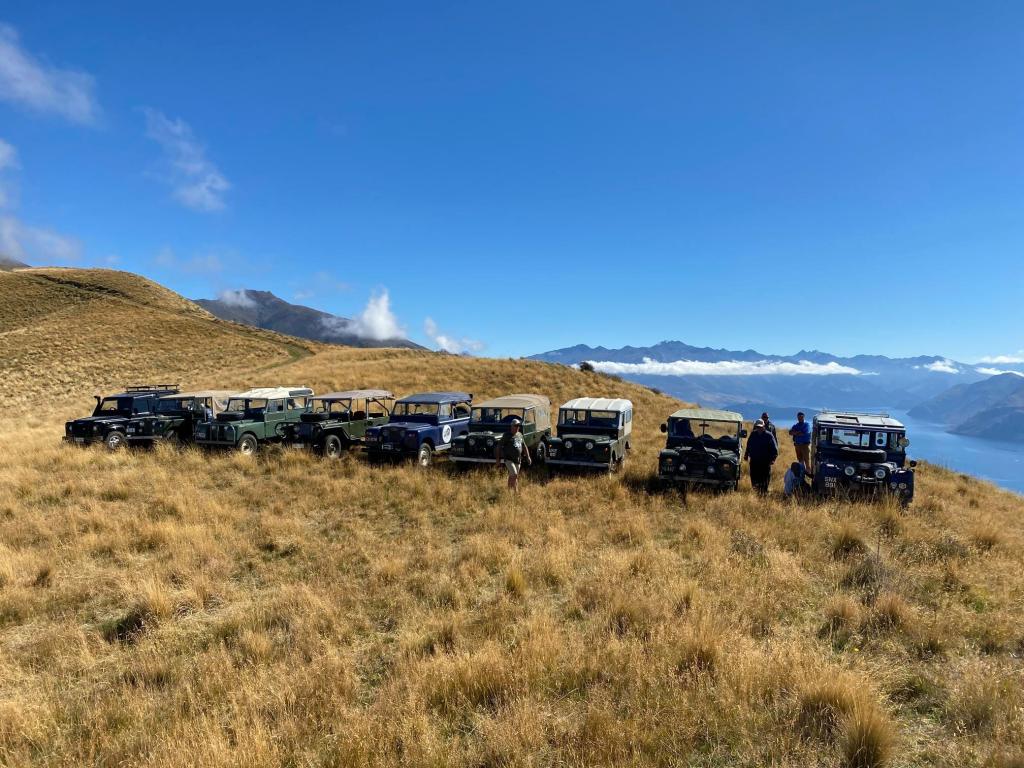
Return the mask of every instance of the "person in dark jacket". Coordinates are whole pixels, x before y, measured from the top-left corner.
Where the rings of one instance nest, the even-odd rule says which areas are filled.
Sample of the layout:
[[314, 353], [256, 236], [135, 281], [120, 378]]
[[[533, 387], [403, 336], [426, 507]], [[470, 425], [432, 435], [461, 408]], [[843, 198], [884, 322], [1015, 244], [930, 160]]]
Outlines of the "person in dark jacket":
[[771, 435], [775, 440], [778, 445], [778, 439], [776, 427], [774, 423], [770, 421], [769, 414], [766, 412], [762, 412], [761, 419], [764, 425], [765, 431]]
[[753, 488], [761, 495], [767, 495], [771, 477], [771, 466], [778, 456], [778, 445], [773, 435], [766, 430], [764, 421], [759, 419], [754, 424], [754, 430], [747, 442], [743, 458], [749, 462], [750, 477]]

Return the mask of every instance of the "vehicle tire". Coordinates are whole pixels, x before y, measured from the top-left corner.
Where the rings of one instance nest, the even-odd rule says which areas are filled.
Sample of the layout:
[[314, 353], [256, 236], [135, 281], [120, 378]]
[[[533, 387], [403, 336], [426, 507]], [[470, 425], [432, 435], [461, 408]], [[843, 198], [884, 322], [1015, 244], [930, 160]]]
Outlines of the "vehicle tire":
[[422, 468], [426, 468], [431, 465], [433, 458], [433, 449], [431, 445], [427, 443], [423, 443], [420, 447], [417, 454], [417, 464]]
[[104, 439], [104, 442], [107, 448], [112, 451], [117, 451], [125, 447], [127, 443], [126, 438], [124, 433], [118, 430], [110, 430]]
[[613, 459], [610, 469], [610, 473], [617, 474], [623, 471], [625, 463], [625, 453], [623, 455], [617, 458]]
[[259, 444], [255, 436], [249, 433], [247, 433], [242, 436], [237, 445], [237, 449], [239, 453], [249, 456], [254, 455], [258, 452]]
[[547, 459], [547, 448], [546, 443], [542, 441], [536, 447], [532, 458], [537, 464], [542, 465], [546, 463]]
[[325, 440], [323, 452], [325, 457], [332, 459], [340, 459], [344, 449], [341, 439], [336, 435], [328, 435]]

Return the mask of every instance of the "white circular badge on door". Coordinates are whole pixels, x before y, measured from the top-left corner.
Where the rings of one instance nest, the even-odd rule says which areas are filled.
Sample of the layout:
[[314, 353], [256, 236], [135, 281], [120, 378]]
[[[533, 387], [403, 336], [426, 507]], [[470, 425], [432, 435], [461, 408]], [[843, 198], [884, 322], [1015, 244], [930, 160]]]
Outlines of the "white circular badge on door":
[[452, 434], [452, 429], [450, 425], [444, 425], [442, 432], [443, 443], [447, 443], [451, 442]]

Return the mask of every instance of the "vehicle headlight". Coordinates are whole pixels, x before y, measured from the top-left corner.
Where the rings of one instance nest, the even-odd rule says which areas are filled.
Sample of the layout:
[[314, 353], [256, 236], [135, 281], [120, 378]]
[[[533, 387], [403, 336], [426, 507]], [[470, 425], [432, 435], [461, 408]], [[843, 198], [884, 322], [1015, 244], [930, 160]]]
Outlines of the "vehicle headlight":
[[486, 442], [486, 446], [491, 448], [494, 444], [494, 442], [493, 438], [487, 438]]
[[677, 469], [681, 472], [686, 472], [687, 468], [685, 464], [680, 464]]
[[721, 463], [720, 468], [721, 472], [726, 476], [732, 476], [732, 465], [728, 463]]
[[714, 474], [715, 472], [715, 467], [710, 465], [707, 468], [708, 475], [709, 474]]
[[897, 487], [897, 483], [895, 482], [891, 482], [890, 484], [890, 488], [895, 490]]
[[902, 490], [906, 490], [908, 487], [907, 483], [903, 482], [899, 483], [899, 489]]
[[845, 475], [851, 477], [855, 474], [855, 470], [853, 466], [846, 466], [844, 470]]
[[594, 442], [592, 441], [586, 441], [585, 446], [586, 450], [592, 450], [594, 447]]
[[476, 445], [476, 440], [472, 437], [468, 439], [468, 445], [472, 447]]
[[886, 470], [882, 468], [877, 468], [874, 473], [875, 478], [879, 480], [883, 480], [886, 475]]
[[573, 444], [571, 440], [567, 440], [565, 443], [565, 447], [568, 449], [572, 449]]

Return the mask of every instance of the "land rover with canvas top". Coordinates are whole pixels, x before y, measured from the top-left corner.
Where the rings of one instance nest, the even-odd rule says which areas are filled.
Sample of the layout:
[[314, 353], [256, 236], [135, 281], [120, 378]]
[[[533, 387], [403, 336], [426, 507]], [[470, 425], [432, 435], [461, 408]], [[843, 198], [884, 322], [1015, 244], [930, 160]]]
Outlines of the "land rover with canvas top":
[[372, 390], [356, 390], [323, 394], [311, 398], [309, 409], [301, 415], [295, 431], [295, 441], [330, 458], [337, 458], [353, 447], [362, 445], [368, 428], [379, 426], [386, 423], [394, 406], [394, 396], [390, 391], [376, 389]]
[[550, 400], [546, 397], [534, 394], [512, 394], [475, 404], [472, 408], [468, 434], [455, 438], [450, 454], [451, 460], [462, 466], [477, 464], [493, 464], [496, 459], [497, 446], [505, 434], [509, 432], [512, 422], [517, 419], [520, 423], [520, 432], [534, 462], [543, 463], [547, 455], [547, 443], [551, 436]]
[[708, 409], [680, 409], [672, 414], [660, 429], [667, 435], [666, 446], [659, 454], [658, 479], [664, 483], [685, 488], [692, 484], [704, 485], [723, 490], [736, 490], [740, 476], [742, 441], [747, 435], [741, 414], [729, 411]]
[[160, 442], [190, 443], [194, 438], [196, 424], [211, 420], [224, 410], [232, 391], [205, 390], [200, 391], [164, 395], [157, 399], [154, 412], [134, 417], [128, 423], [126, 429], [127, 440], [133, 445], [150, 445]]
[[177, 385], [166, 384], [127, 386], [124, 392], [103, 397], [95, 396], [96, 404], [92, 415], [66, 422], [64, 440], [71, 443], [80, 444], [104, 443], [111, 450], [118, 450], [127, 444], [127, 426], [132, 420], [154, 412], [157, 402], [161, 396], [175, 393], [180, 390]]
[[913, 499], [916, 461], [908, 460], [906, 450], [910, 443], [903, 423], [884, 414], [824, 411], [814, 417], [812, 430], [811, 459], [812, 486], [817, 493], [848, 495], [862, 495], [891, 494], [906, 506]]
[[231, 396], [224, 410], [211, 420], [199, 423], [196, 427], [195, 442], [203, 447], [235, 449], [246, 455], [256, 454], [262, 444], [282, 442], [291, 436], [296, 425], [307, 408], [309, 398], [314, 395], [314, 391], [306, 387], [268, 387], [248, 390]]
[[386, 424], [366, 429], [365, 448], [371, 461], [386, 459], [415, 458], [419, 466], [426, 467], [431, 464], [435, 455], [449, 451], [455, 439], [468, 432], [472, 399], [472, 394], [459, 392], [433, 392], [410, 395], [397, 401]]
[[552, 468], [594, 469], [612, 472], [619, 471], [624, 465], [631, 443], [633, 404], [627, 399], [582, 397], [567, 402], [560, 407], [557, 425], [557, 436], [550, 439], [547, 444], [547, 465]]

